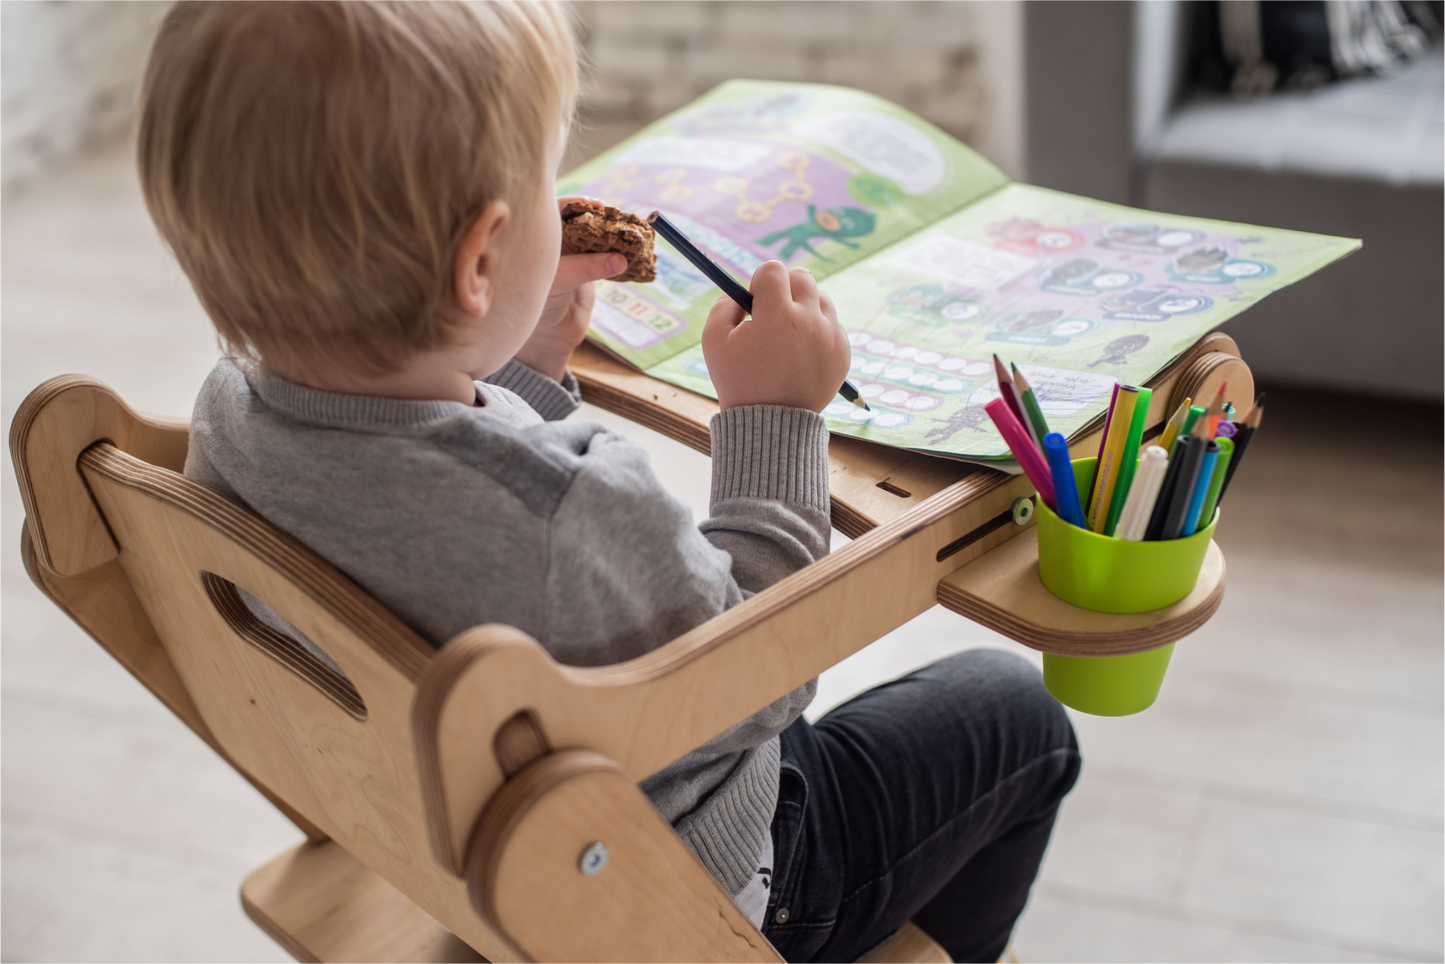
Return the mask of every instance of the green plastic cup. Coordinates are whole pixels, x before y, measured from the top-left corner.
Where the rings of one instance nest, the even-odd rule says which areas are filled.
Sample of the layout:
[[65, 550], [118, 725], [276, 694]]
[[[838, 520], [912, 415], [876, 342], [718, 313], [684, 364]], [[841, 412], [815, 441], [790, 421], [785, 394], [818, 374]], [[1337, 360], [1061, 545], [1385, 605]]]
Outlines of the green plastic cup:
[[1078, 657], [1046, 653], [1042, 656], [1045, 687], [1061, 703], [1079, 711], [1100, 716], [1123, 716], [1141, 712], [1153, 704], [1158, 696], [1174, 647], [1173, 642], [1154, 649], [1129, 655], [1106, 657]]
[[[1065, 602], [1093, 611], [1121, 614], [1146, 612], [1176, 604], [1193, 590], [1219, 517], [1217, 511], [1209, 525], [1187, 538], [1148, 542], [1124, 540], [1087, 531], [1065, 522], [1040, 500], [1037, 509], [1039, 573], [1044, 586]], [[1140, 712], [1155, 702], [1173, 650], [1173, 643], [1141, 653], [1109, 657], [1084, 657], [1044, 654], [1044, 675], [1047, 688], [1063, 704], [1094, 715], [1117, 716]], [[1086, 495], [1093, 476], [1096, 459], [1090, 458], [1072, 462], [1081, 497]]]

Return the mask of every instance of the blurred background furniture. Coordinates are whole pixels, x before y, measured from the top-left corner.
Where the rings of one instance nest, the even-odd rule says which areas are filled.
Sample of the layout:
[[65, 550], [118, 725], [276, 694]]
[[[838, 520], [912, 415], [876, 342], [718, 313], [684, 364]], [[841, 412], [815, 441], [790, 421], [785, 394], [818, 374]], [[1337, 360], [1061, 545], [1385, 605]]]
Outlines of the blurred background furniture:
[[1209, 5], [1181, 0], [1138, 2], [1031, 2], [1024, 6], [1026, 168], [1034, 184], [1159, 211], [1260, 224], [1364, 239], [1364, 250], [1306, 282], [1275, 295], [1223, 329], [1236, 338], [1260, 380], [1436, 402], [1442, 398], [1442, 219], [1445, 130], [1442, 126], [1442, 59], [1439, 45], [1391, 75], [1352, 78], [1310, 90], [1245, 97], [1200, 91], [1188, 56], [1212, 21]]

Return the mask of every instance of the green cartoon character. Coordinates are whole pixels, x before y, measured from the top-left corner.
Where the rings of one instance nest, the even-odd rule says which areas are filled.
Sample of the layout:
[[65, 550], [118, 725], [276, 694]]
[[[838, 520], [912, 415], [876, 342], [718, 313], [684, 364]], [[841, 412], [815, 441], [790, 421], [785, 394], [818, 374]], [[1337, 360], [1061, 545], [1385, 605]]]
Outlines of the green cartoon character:
[[876, 227], [876, 217], [868, 211], [851, 207], [836, 208], [820, 211], [809, 204], [807, 221], [759, 239], [758, 243], [766, 247], [786, 238], [787, 243], [779, 253], [780, 259], [786, 262], [801, 248], [824, 261], [832, 261], [817, 252], [808, 242], [816, 238], [826, 238], [855, 249], [861, 246], [847, 239], [869, 235]]

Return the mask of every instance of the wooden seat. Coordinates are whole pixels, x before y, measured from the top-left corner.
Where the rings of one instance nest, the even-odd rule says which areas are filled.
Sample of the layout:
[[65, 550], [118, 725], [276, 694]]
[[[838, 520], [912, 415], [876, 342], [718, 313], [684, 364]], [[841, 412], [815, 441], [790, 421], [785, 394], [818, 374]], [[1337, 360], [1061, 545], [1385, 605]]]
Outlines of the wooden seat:
[[[777, 954], [640, 792], [637, 782], [940, 601], [1039, 648], [1085, 653], [1111, 626], [1095, 619], [1077, 641], [1055, 606], [1047, 634], [1031, 634], [1029, 616], [1007, 610], [1019, 591], [976, 576], [939, 584], [1028, 529], [1009, 522], [1014, 502], [1031, 494], [1025, 479], [845, 439], [835, 440], [832, 470], [835, 522], [857, 540], [652, 653], [621, 665], [585, 669], [559, 665], [533, 640], [509, 626], [476, 626], [436, 650], [325, 561], [254, 514], [182, 477], [188, 426], [138, 415], [102, 384], [68, 375], [37, 387], [17, 412], [9, 439], [27, 515], [22, 551], [37, 586], [304, 831], [308, 841], [251, 873], [242, 900], [251, 918], [299, 960], [779, 960]], [[705, 448], [708, 406], [583, 349], [573, 363], [590, 399]], [[1211, 336], [1152, 383], [1161, 390], [1227, 373], [1232, 384], [1249, 381], [1236, 350]], [[941, 961], [948, 955], [911, 924], [867, 959]], [[1133, 625], [1137, 648], [1159, 645], [1195, 628], [1208, 612]], [[338, 665], [254, 617], [239, 589], [265, 602]]]

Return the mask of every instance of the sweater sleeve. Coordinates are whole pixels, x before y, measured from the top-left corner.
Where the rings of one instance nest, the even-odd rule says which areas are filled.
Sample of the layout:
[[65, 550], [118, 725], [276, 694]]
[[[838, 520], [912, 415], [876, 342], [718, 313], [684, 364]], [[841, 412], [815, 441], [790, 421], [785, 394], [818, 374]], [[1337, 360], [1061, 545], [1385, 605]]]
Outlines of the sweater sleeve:
[[512, 358], [501, 369], [484, 379], [487, 383], [510, 390], [525, 401], [546, 421], [555, 421], [563, 419], [577, 409], [581, 401], [580, 389], [574, 375], [568, 369], [560, 383], [528, 367]]
[[733, 408], [714, 417], [711, 426], [713, 472], [710, 515], [699, 527], [711, 545], [730, 553], [733, 578], [746, 595], [755, 593], [828, 554], [830, 539], [828, 475], [828, 434], [822, 417], [803, 409], [761, 405]]
[[808, 411], [777, 406], [749, 406], [722, 413], [713, 419], [713, 473], [711, 517], [695, 526], [688, 508], [667, 492], [653, 472], [643, 449], [625, 438], [602, 431], [589, 436], [580, 465], [548, 524], [545, 645], [562, 661], [582, 666], [621, 662], [648, 652], [823, 556], [828, 552], [827, 433], [822, 418]]

